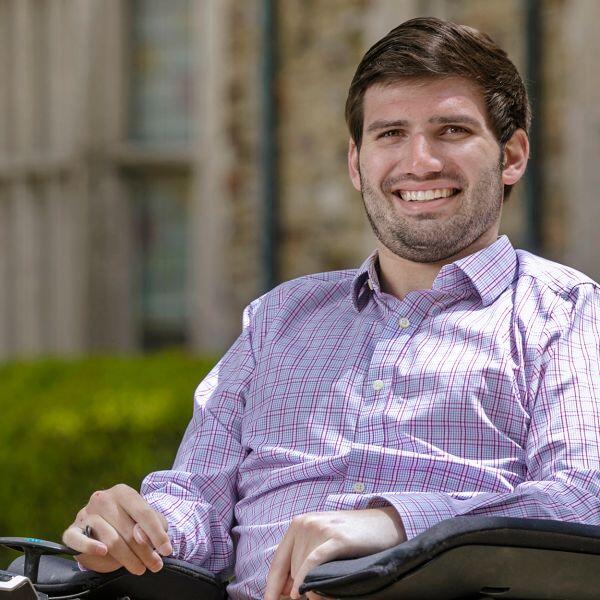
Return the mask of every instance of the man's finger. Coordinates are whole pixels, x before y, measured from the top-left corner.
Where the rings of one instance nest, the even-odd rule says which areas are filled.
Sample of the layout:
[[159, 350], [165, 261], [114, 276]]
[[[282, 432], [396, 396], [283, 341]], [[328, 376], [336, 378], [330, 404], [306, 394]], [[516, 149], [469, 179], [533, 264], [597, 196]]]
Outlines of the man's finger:
[[[94, 538], [105, 544], [108, 550], [108, 554], [117, 561], [131, 573], [136, 575], [140, 575], [144, 573], [146, 569], [144, 562], [132, 549], [129, 543], [124, 539], [120, 533], [114, 526], [99, 515], [91, 515], [87, 518], [92, 529]], [[134, 528], [131, 524], [130, 531]]]
[[135, 523], [133, 530], [133, 535], [135, 540], [140, 544], [152, 545], [150, 540], [139, 523]]
[[293, 586], [293, 581], [290, 575], [288, 575], [286, 582], [281, 593], [281, 595], [288, 597], [289, 597]]
[[93, 539], [85, 535], [81, 527], [73, 524], [63, 533], [62, 540], [64, 544], [83, 554], [99, 556], [106, 556], [108, 550], [105, 544], [98, 540]]
[[[133, 529], [133, 536], [137, 543], [145, 547], [152, 548], [152, 544], [148, 537], [144, 531], [140, 524], [136, 523]], [[154, 550], [152, 550], [152, 565], [148, 566], [154, 573], [161, 569], [164, 563], [160, 555]]]
[[299, 587], [303, 583], [305, 578], [309, 571], [318, 566], [339, 557], [339, 543], [333, 539], [329, 539], [309, 553], [299, 567], [297, 572], [293, 574], [293, 585], [290, 594], [291, 598], [296, 599], [300, 597]]
[[267, 579], [264, 600], [279, 600], [287, 585], [290, 572], [291, 558], [294, 540], [294, 536], [290, 528], [281, 541], [274, 554]]
[[168, 528], [168, 524], [165, 518], [148, 504], [139, 493], [127, 486], [115, 486], [115, 492], [122, 508], [135, 523], [139, 524], [145, 535], [149, 545], [162, 555], [167, 556], [171, 555], [173, 551], [171, 543], [167, 534]]

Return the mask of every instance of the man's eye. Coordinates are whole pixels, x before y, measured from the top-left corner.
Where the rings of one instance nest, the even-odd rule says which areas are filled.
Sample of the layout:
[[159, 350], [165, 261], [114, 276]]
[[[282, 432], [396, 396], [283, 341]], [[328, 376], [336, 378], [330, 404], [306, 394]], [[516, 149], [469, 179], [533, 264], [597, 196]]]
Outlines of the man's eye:
[[447, 126], [443, 131], [444, 134], [447, 134], [453, 136], [468, 135], [469, 131], [463, 127], [459, 126]]
[[399, 130], [396, 129], [392, 130], [388, 130], [381, 133], [380, 136], [382, 138], [399, 136], [402, 132]]

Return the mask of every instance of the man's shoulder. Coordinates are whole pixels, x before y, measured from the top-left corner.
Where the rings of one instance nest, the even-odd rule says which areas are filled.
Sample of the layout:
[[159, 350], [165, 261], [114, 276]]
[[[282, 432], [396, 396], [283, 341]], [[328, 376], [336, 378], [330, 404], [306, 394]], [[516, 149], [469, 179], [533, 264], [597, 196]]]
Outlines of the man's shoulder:
[[350, 302], [353, 283], [358, 271], [357, 269], [342, 270], [321, 272], [302, 276], [283, 282], [254, 301], [251, 306], [254, 312], [259, 312], [271, 319], [277, 313], [301, 310], [306, 314], [331, 304], [346, 300]]
[[305, 275], [283, 282], [271, 291], [284, 290], [291, 290], [301, 287], [318, 285], [326, 287], [329, 286], [337, 286], [344, 283], [351, 284], [357, 274], [358, 269], [344, 269], [342, 270], [335, 270], [309, 274]]
[[341, 270], [321, 272], [302, 276], [283, 282], [265, 295], [272, 302], [278, 304], [282, 303], [297, 302], [305, 303], [310, 301], [315, 302], [330, 301], [344, 297], [349, 296], [357, 273], [356, 269]]
[[530, 285], [532, 284], [544, 289], [549, 292], [567, 299], [583, 290], [587, 290], [591, 293], [600, 293], [600, 285], [588, 276], [573, 268], [533, 254], [524, 250], [517, 250], [518, 266], [518, 279]]

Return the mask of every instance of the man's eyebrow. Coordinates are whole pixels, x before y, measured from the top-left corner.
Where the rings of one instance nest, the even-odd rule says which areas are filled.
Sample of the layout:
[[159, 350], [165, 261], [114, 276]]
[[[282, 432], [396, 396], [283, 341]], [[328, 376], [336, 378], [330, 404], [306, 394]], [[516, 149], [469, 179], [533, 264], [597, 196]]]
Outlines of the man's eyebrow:
[[392, 127], [405, 127], [409, 124], [407, 120], [376, 120], [369, 125], [367, 129], [367, 134], [375, 131]]
[[470, 125], [474, 127], [481, 128], [482, 126], [481, 122], [474, 118], [468, 115], [460, 114], [452, 115], [432, 117], [428, 122], [435, 124], [466, 124]]

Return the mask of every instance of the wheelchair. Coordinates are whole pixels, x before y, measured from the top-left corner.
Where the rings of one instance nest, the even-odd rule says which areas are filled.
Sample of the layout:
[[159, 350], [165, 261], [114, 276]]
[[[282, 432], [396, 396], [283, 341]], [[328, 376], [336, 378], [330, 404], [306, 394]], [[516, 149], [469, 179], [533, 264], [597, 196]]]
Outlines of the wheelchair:
[[[393, 548], [365, 557], [327, 563], [310, 572], [301, 589], [302, 593], [310, 591], [326, 597], [374, 600], [477, 600], [501, 598], [515, 600], [598, 600], [600, 596], [600, 527], [549, 520], [499, 517], [458, 517], [443, 521], [425, 532]], [[0, 538], [0, 544], [23, 551], [24, 555], [12, 562], [4, 573], [26, 577], [35, 585], [29, 596], [17, 596], [19, 589], [4, 595], [0, 589], [0, 600], [37, 598], [52, 600], [226, 600], [226, 581], [220, 576], [180, 560], [166, 557], [162, 571], [135, 576], [123, 569], [105, 574], [79, 570], [76, 561], [56, 556], [60, 554], [74, 554], [73, 550], [65, 546], [30, 538]]]

